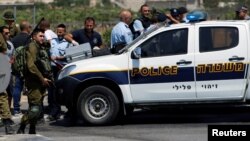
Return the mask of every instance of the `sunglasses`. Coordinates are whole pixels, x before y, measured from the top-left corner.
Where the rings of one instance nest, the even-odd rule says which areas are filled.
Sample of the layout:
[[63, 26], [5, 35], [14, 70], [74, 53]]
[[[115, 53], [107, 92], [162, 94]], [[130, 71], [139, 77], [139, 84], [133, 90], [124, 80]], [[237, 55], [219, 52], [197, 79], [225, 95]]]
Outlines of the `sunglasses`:
[[39, 35], [39, 37], [44, 37], [44, 35]]
[[5, 35], [9, 35], [11, 33], [9, 32], [4, 32]]

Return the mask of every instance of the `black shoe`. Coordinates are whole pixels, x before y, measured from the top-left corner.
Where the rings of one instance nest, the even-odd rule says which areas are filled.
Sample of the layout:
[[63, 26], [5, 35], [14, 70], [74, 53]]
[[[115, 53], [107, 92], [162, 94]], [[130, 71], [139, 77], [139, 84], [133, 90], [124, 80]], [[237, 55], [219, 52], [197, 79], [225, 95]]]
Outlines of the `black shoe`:
[[46, 118], [50, 121], [54, 121], [60, 119], [60, 115], [54, 116], [50, 115]]
[[36, 134], [36, 126], [34, 125], [30, 125], [29, 132], [29, 134]]
[[68, 111], [64, 114], [64, 118], [67, 119], [65, 118], [70, 118], [72, 114]]
[[10, 125], [6, 125], [5, 128], [5, 133], [8, 134], [15, 134], [15, 131]]
[[21, 124], [17, 132], [17, 134], [25, 134], [25, 129], [26, 125], [23, 125]]
[[71, 116], [67, 118], [65, 118], [62, 120], [62, 124], [67, 127], [70, 127], [78, 125], [78, 121], [77, 117], [73, 117]]
[[17, 132], [17, 134], [25, 134], [25, 130], [23, 130], [19, 128]]

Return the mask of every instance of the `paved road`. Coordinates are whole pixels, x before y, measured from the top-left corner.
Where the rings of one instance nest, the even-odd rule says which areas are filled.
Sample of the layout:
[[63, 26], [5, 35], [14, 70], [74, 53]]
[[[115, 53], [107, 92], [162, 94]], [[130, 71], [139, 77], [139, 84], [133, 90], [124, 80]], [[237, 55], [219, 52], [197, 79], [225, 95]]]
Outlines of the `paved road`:
[[207, 141], [207, 125], [212, 124], [250, 124], [250, 112], [249, 108], [201, 108], [203, 109], [191, 108], [183, 109], [177, 108], [172, 109], [156, 110], [153, 111], [149, 110], [137, 110], [134, 114], [123, 119], [119, 122], [113, 125], [109, 126], [99, 126], [97, 127], [89, 126], [80, 121], [77, 126], [68, 127], [63, 120], [61, 120], [54, 122], [47, 122], [43, 125], [39, 125], [37, 131], [39, 135], [35, 136], [23, 136], [17, 135], [7, 136], [3, 136], [3, 128], [0, 129], [0, 141], [12, 141], [21, 140], [19, 141], [28, 140], [38, 140], [45, 141], [49, 140], [64, 141], [83, 141], [81, 140], [88, 141]]

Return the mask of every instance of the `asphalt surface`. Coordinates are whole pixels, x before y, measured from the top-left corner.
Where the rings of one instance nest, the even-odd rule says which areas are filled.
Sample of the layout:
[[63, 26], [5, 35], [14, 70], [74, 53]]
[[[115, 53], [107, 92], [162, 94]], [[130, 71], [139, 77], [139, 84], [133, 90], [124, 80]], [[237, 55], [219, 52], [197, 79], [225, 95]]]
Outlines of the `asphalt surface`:
[[[207, 141], [207, 125], [243, 125], [250, 124], [250, 111], [248, 107], [242, 108], [223, 107], [219, 108], [187, 108], [180, 108], [158, 109], [155, 110], [138, 109], [131, 115], [121, 119], [113, 125], [107, 126], [90, 126], [80, 120], [74, 125], [70, 125], [62, 119], [52, 122], [45, 122], [45, 124], [39, 124], [37, 128], [37, 135], [4, 135], [4, 129], [0, 127], [0, 141], [45, 141], [49, 140], [62, 141], [133, 141]], [[22, 105], [22, 110], [26, 106], [25, 101]], [[13, 119], [18, 123], [19, 118]], [[18, 126], [15, 127], [17, 130]]]

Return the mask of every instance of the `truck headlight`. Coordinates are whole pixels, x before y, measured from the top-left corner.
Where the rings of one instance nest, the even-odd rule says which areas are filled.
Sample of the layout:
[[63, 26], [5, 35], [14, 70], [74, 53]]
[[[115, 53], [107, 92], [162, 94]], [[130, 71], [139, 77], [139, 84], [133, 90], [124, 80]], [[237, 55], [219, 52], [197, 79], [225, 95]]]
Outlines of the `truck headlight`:
[[76, 65], [72, 65], [68, 66], [62, 70], [58, 76], [58, 79], [56, 80], [59, 80], [69, 75], [69, 74], [72, 70], [76, 68]]

